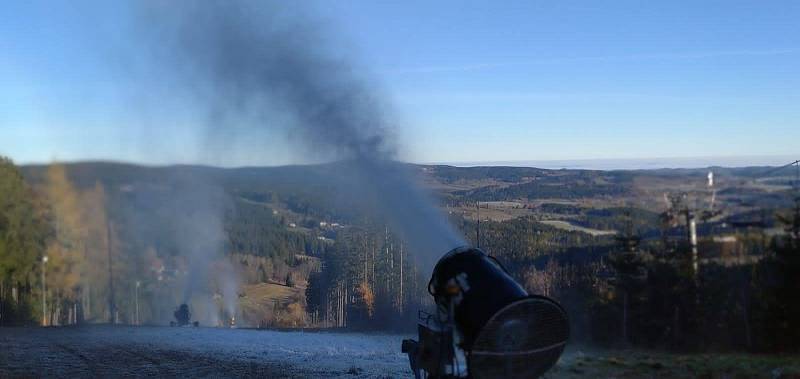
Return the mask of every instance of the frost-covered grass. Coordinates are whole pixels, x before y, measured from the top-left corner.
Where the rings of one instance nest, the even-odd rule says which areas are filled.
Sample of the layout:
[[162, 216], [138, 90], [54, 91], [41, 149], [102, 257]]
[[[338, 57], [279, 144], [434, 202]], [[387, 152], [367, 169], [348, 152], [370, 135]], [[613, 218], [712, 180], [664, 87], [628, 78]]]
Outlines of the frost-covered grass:
[[544, 378], [583, 378], [587, 377], [600, 378], [612, 377], [617, 378], [792, 378], [800, 378], [800, 355], [760, 355], [737, 353], [703, 354], [673, 354], [662, 352], [638, 350], [596, 350], [573, 347], [568, 349], [556, 366], [546, 374]]
[[305, 377], [410, 377], [406, 356], [399, 351], [403, 335], [377, 334], [251, 330], [241, 329], [94, 326], [78, 328], [12, 328], [0, 329], [0, 338], [3, 348], [0, 352], [0, 377], [57, 376], [160, 376], [209, 377], [232, 376]]
[[[332, 332], [312, 332], [233, 329], [105, 326], [92, 326], [73, 328], [0, 328], [0, 378], [14, 377], [246, 377], [373, 378], [377, 377], [412, 378], [406, 358], [399, 350], [403, 335]], [[800, 377], [800, 355], [782, 356], [736, 354], [702, 354], [684, 355], [638, 350], [598, 350], [569, 346], [559, 363], [544, 377], [549, 378], [655, 378], [767, 378]]]

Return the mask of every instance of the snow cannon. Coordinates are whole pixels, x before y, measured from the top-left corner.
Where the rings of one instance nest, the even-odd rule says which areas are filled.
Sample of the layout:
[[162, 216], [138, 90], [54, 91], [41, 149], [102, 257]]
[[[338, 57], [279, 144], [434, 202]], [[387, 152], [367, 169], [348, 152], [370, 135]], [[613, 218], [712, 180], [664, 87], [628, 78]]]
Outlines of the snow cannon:
[[184, 303], [179, 306], [173, 314], [176, 320], [170, 323], [171, 326], [179, 326], [181, 327], [190, 325], [190, 324], [196, 327], [198, 326], [198, 322], [191, 323], [190, 321], [191, 317], [191, 313], [187, 304]]
[[569, 323], [564, 309], [555, 301], [546, 297], [528, 294], [522, 286], [515, 281], [495, 258], [476, 248], [462, 247], [451, 251], [442, 257], [435, 267], [427, 289], [435, 300], [436, 314], [421, 312], [418, 326], [419, 340], [403, 340], [402, 351], [408, 354], [411, 368], [416, 378], [538, 378], [554, 365], [562, 353], [569, 337]]

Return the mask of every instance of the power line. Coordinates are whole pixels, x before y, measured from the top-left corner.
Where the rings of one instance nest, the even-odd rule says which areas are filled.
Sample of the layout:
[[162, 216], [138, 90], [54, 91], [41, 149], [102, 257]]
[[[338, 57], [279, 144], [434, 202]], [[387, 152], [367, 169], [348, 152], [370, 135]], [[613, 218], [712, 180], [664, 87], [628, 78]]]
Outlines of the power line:
[[800, 160], [796, 160], [794, 161], [775, 168], [773, 168], [758, 176], [755, 178], [762, 178], [772, 174], [773, 173], [791, 166], [796, 165], [797, 165], [798, 169], [798, 175], [800, 175]]

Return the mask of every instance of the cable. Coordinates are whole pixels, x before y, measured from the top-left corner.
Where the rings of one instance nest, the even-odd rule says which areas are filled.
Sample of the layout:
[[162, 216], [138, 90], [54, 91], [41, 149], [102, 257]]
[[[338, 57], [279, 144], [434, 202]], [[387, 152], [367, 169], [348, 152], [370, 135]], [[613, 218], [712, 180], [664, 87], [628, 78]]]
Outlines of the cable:
[[[763, 173], [758, 176], [755, 177], [757, 178], [762, 178], [775, 172], [791, 166], [800, 164], [800, 160], [796, 160], [792, 162], [791, 162], [779, 167], [773, 168]], [[798, 166], [798, 170], [800, 170], [800, 166]], [[797, 174], [800, 175], [800, 172]]]

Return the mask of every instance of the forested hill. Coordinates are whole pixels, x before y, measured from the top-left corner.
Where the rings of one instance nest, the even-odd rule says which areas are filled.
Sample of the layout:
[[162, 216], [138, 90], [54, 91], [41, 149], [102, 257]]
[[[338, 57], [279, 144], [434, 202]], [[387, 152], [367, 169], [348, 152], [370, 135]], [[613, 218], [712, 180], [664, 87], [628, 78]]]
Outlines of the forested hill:
[[[178, 248], [168, 241], [174, 224], [192, 215], [193, 209], [214, 206], [225, 213], [225, 227], [230, 241], [229, 250], [262, 256], [290, 257], [297, 253], [319, 254], [326, 244], [322, 241], [335, 241], [338, 230], [327, 225], [364, 226], [369, 223], [358, 199], [338, 193], [335, 184], [345, 166], [339, 163], [295, 166], [224, 168], [185, 165], [147, 166], [108, 162], [82, 162], [62, 165], [70, 184], [80, 192], [100, 186], [104, 189], [110, 217], [126, 228], [124, 232], [135, 233], [133, 240], [156, 245], [159, 251], [170, 251], [177, 255]], [[761, 167], [622, 171], [554, 170], [520, 167], [460, 167], [436, 165], [411, 165], [451, 215], [473, 220], [482, 212], [473, 212], [476, 201], [488, 209], [480, 216], [494, 222], [528, 217], [570, 230], [574, 228], [598, 235], [622, 229], [627, 214], [636, 215], [634, 223], [643, 235], [659, 234], [658, 214], [664, 210], [666, 194], [681, 191], [704, 204], [713, 201], [716, 208], [725, 211], [717, 218], [752, 213], [754, 207], [780, 208], [789, 205], [788, 180], [783, 172], [776, 172], [765, 178], [758, 178], [771, 169]], [[29, 165], [20, 167], [26, 181], [35, 188], [46, 184], [51, 166]], [[706, 174], [712, 170], [717, 174], [713, 192], [707, 185]]]
[[[304, 226], [322, 220], [339, 217], [324, 195], [330, 192], [323, 177], [332, 171], [325, 166], [297, 166], [254, 168], [221, 168], [183, 165], [155, 167], [105, 162], [83, 162], [63, 165], [71, 190], [79, 194], [101, 187], [105, 198], [104, 204], [83, 204], [89, 207], [102, 207], [116, 226], [116, 231], [126, 243], [123, 248], [132, 252], [155, 249], [159, 255], [179, 256], [185, 247], [175, 240], [181, 226], [209, 211], [224, 216], [223, 223], [227, 251], [290, 261], [295, 254], [319, 253], [326, 245]], [[48, 187], [51, 166], [30, 165], [21, 167], [25, 179], [33, 188]]]
[[[604, 207], [620, 207], [626, 204], [656, 212], [664, 211], [664, 193], [678, 191], [693, 193], [698, 197], [711, 197], [705, 176], [712, 170], [716, 176], [717, 202], [731, 201], [773, 208], [783, 206], [792, 180], [785, 172], [770, 172], [770, 167], [640, 170], [636, 171], [551, 170], [521, 167], [460, 167], [437, 165], [410, 165], [411, 171], [419, 173], [425, 185], [434, 191], [442, 205], [463, 206], [477, 202], [517, 202], [519, 207], [550, 206], [554, 203], [571, 202], [573, 206]], [[253, 203], [271, 203], [303, 216], [325, 221], [354, 224], [363, 220], [363, 205], [351, 196], [342, 196], [333, 183], [341, 177], [344, 164], [331, 164], [264, 167], [221, 168], [205, 166], [176, 165], [159, 167], [107, 162], [82, 162], [64, 165], [71, 183], [79, 189], [89, 189], [100, 183], [113, 197], [140, 198], [148, 194], [162, 194], [167, 190], [210, 188], [223, 192], [233, 199]], [[46, 180], [48, 165], [29, 165], [20, 167], [26, 179], [35, 188]], [[509, 214], [513, 219], [521, 214]]]
[[[187, 179], [202, 180], [206, 182], [227, 185], [234, 187], [261, 186], [306, 186], [320, 183], [320, 178], [327, 172], [325, 165], [265, 167], [223, 168], [207, 166], [191, 165], [147, 166], [124, 163], [106, 162], [81, 162], [64, 164], [73, 183], [80, 187], [90, 187], [99, 182], [107, 186], [118, 186], [134, 184], [165, 184]], [[28, 181], [34, 185], [43, 181], [49, 165], [21, 165], [21, 170]]]
[[[89, 187], [98, 182], [108, 185], [115, 186], [137, 183], [168, 183], [182, 178], [197, 177], [216, 182], [233, 189], [253, 187], [297, 190], [306, 187], [324, 186], [339, 164], [333, 164], [227, 168], [193, 165], [147, 166], [124, 163], [96, 161], [65, 164], [71, 179], [78, 186]], [[476, 182], [491, 180], [508, 184], [518, 184], [535, 179], [546, 179], [553, 184], [578, 180], [601, 179], [610, 184], [627, 184], [635, 177], [672, 178], [703, 177], [709, 170], [726, 177], [755, 178], [766, 174], [770, 177], [780, 177], [782, 173], [771, 173], [772, 167], [752, 167], [732, 168], [716, 167], [688, 169], [625, 170], [607, 171], [567, 169], [553, 170], [525, 167], [482, 166], [472, 167], [461, 167], [442, 165], [410, 165], [435, 181], [444, 184]], [[29, 182], [35, 184], [43, 180], [48, 165], [22, 165], [21, 170]]]
[[[28, 202], [12, 201], [33, 209], [30, 234], [8, 233], [31, 242], [23, 258], [5, 269], [2, 280], [24, 283], [26, 304], [8, 323], [28, 323], [37, 312], [36, 281], [37, 259], [47, 254], [48, 285], [62, 290], [51, 294], [50, 324], [108, 320], [107, 294], [117, 293], [120, 317], [130, 323], [134, 316], [129, 290], [141, 283], [144, 322], [165, 324], [190, 287], [192, 274], [208, 270], [202, 301], [224, 299], [225, 267], [232, 267], [240, 281], [237, 318], [243, 325], [388, 328], [412, 326], [427, 295], [421, 273], [408, 246], [368, 212], [355, 195], [340, 192], [348, 166], [340, 163], [301, 166], [226, 168], [184, 165], [157, 167], [105, 162], [95, 162], [15, 167], [9, 160], [5, 165], [8, 198], [28, 198]], [[747, 318], [779, 317], [761, 312], [772, 305], [749, 300], [762, 298], [751, 292], [736, 298], [712, 299], [718, 287], [767, 290], [770, 284], [758, 282], [761, 270], [772, 272], [788, 266], [780, 255], [786, 245], [786, 221], [794, 208], [794, 171], [756, 167], [628, 171], [555, 170], [515, 167], [467, 167], [408, 165], [434, 194], [438, 206], [468, 241], [501, 260], [510, 273], [531, 292], [555, 297], [574, 315], [586, 315], [572, 320], [576, 334], [592, 341], [654, 341], [663, 346], [700, 346], [707, 338], [689, 330], [718, 330], [720, 337]], [[703, 269], [688, 273], [687, 213], [696, 214], [698, 254]], [[784, 332], [754, 331], [753, 338], [724, 342], [720, 346], [772, 346]], [[683, 300], [703, 298], [716, 309], [739, 309], [738, 313], [721, 325], [720, 318]], [[627, 315], [627, 307], [636, 308], [628, 333], [608, 327]], [[681, 311], [659, 309], [665, 297]], [[221, 305], [217, 313], [216, 319], [225, 319]], [[641, 284], [642, 271], [652, 280]], [[700, 290], [690, 285], [706, 282]], [[7, 290], [0, 300], [12, 298]], [[116, 282], [111, 290], [111, 271]]]

